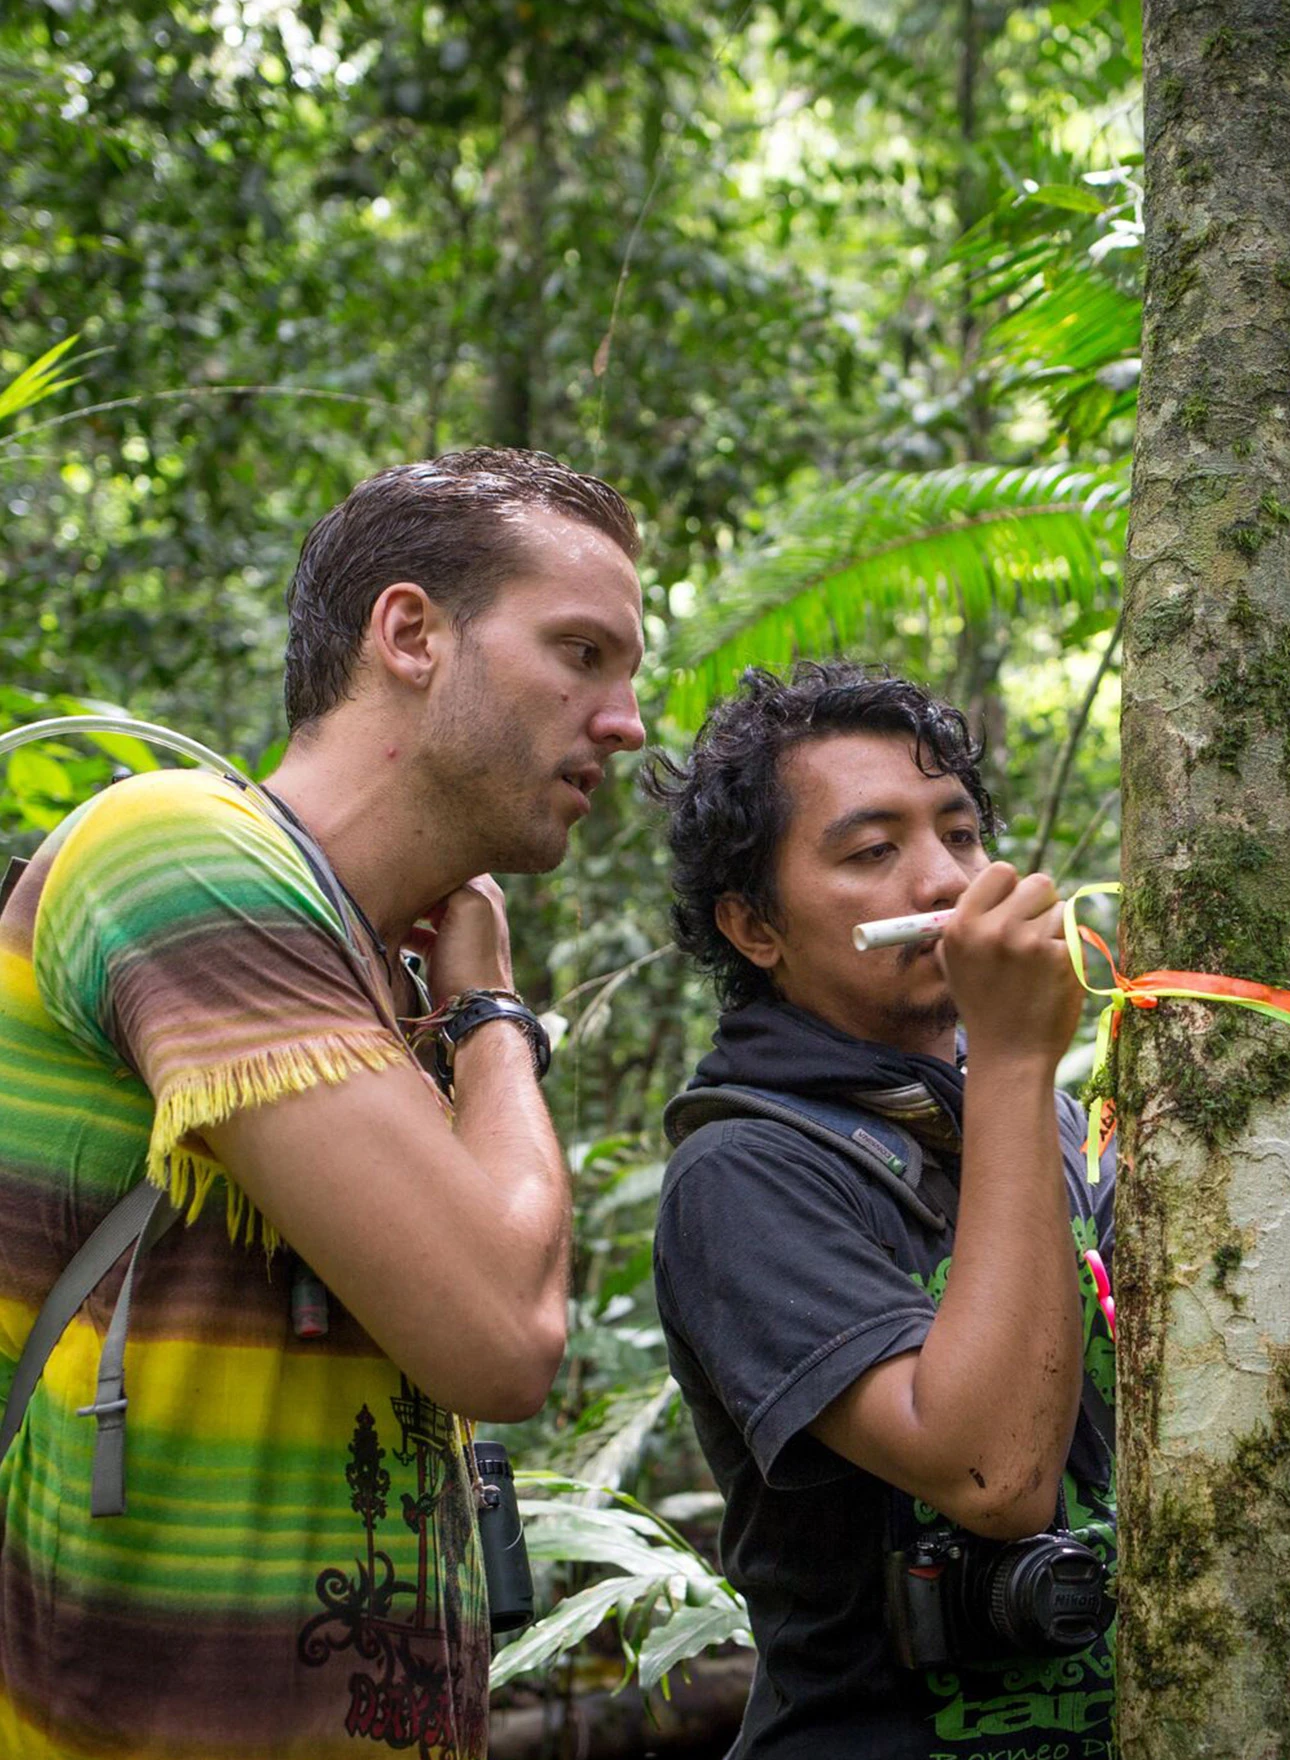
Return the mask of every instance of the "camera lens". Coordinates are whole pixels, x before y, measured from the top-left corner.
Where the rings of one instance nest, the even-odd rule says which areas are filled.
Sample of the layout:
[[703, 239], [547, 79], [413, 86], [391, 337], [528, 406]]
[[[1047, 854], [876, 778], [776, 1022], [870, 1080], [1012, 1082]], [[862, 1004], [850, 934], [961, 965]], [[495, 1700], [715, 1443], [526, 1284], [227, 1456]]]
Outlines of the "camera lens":
[[1066, 1655], [1085, 1649], [1107, 1628], [1114, 1608], [1105, 1593], [1105, 1569], [1098, 1557], [1078, 1541], [1042, 1535], [1008, 1544], [989, 1565], [985, 1585], [989, 1618], [997, 1634], [1019, 1651]]

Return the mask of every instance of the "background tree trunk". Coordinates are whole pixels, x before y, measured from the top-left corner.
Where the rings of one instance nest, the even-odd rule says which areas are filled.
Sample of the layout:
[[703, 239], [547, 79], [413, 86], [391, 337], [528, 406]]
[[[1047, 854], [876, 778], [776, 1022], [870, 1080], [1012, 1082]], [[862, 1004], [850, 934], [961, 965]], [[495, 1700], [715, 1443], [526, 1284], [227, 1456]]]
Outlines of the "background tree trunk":
[[[1285, 0], [1149, 0], [1145, 10], [1147, 261], [1144, 358], [1127, 571], [1123, 733], [1126, 970], [1197, 969], [1290, 984], [1290, 7]], [[1123, 1127], [1117, 1271], [1120, 1330], [1122, 1558], [1120, 1732], [1124, 1758], [1280, 1760], [1290, 1749], [1290, 1031], [1245, 1012], [1176, 1001], [1125, 1021], [1119, 1086]]]
[[556, 180], [548, 118], [552, 97], [537, 35], [521, 38], [504, 73], [502, 140], [495, 172], [500, 219], [497, 271], [492, 312], [494, 327], [489, 444], [526, 449], [543, 445], [541, 397], [545, 320], [543, 289], [546, 268], [548, 207]]

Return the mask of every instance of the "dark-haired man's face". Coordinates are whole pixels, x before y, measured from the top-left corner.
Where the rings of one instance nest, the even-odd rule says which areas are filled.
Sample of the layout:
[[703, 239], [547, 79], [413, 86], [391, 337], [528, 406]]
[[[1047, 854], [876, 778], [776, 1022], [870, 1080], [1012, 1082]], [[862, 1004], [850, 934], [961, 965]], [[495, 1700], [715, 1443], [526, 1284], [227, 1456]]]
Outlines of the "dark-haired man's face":
[[784, 755], [780, 775], [792, 807], [775, 861], [781, 928], [769, 930], [765, 963], [780, 995], [855, 1036], [952, 1059], [957, 1014], [935, 943], [922, 943], [858, 954], [851, 940], [854, 924], [953, 906], [975, 875], [988, 865], [975, 806], [964, 785], [954, 776], [928, 777], [917, 768], [911, 741], [895, 735], [841, 733], [798, 745]]
[[590, 796], [616, 752], [639, 749], [644, 739], [632, 680], [642, 656], [641, 595], [634, 566], [608, 535], [562, 514], [533, 510], [518, 517], [525, 558], [514, 577], [502, 584], [489, 606], [456, 636], [446, 670], [432, 694], [424, 760], [436, 779], [436, 798], [456, 800], [461, 821], [453, 829], [476, 849], [478, 871], [539, 872], [555, 867], [564, 855], [570, 828], [590, 809]]

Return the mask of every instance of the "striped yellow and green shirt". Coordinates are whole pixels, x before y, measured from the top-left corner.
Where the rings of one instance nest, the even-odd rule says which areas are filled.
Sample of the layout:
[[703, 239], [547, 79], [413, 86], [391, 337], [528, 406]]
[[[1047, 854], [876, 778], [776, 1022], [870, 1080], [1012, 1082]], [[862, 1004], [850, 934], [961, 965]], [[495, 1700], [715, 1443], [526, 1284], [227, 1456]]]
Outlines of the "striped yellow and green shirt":
[[489, 1637], [471, 1489], [456, 1420], [410, 1385], [333, 1297], [326, 1338], [297, 1339], [290, 1316], [291, 1255], [262, 1248], [255, 1213], [209, 1152], [200, 1132], [235, 1109], [408, 1057], [351, 974], [336, 917], [289, 838], [229, 782], [205, 774], [162, 772], [117, 784], [72, 815], [40, 848], [0, 921], [0, 1409], [28, 1330], [59, 1273], [117, 1199], [144, 1176], [167, 1187], [188, 1212], [141, 1263], [127, 1345], [126, 1515], [94, 1519], [89, 1510], [94, 1422], [75, 1413], [94, 1398], [98, 1355], [126, 1261], [88, 1299], [54, 1351], [0, 1472], [0, 1755], [21, 1760], [126, 1755], [145, 1760], [345, 1756], [386, 1747], [437, 1760], [484, 1760]]

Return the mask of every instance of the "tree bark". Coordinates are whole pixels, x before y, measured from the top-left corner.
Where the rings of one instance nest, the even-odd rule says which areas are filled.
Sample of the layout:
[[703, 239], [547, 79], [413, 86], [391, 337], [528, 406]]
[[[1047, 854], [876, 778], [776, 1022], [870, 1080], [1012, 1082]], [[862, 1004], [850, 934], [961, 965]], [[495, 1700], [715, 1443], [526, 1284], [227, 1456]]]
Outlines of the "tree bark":
[[[1124, 969], [1185, 968], [1290, 985], [1290, 3], [1286, 0], [1147, 0], [1144, 14], [1146, 257], [1144, 362], [1127, 564], [1123, 719]], [[1240, 1010], [1175, 1001], [1125, 1019], [1118, 1076], [1122, 1134], [1118, 1252], [1121, 1513], [1120, 1738], [1124, 1760], [1280, 1760], [1290, 1740], [1290, 1029]]]

